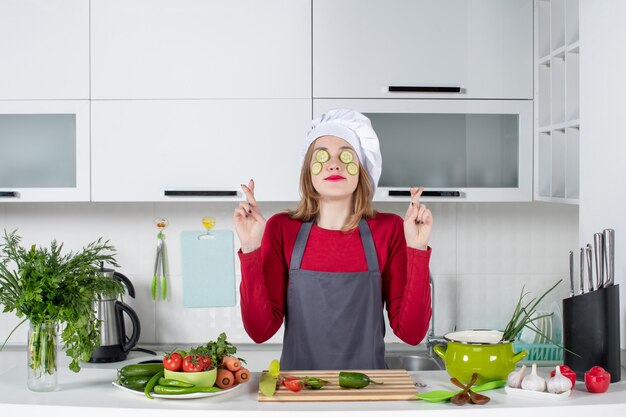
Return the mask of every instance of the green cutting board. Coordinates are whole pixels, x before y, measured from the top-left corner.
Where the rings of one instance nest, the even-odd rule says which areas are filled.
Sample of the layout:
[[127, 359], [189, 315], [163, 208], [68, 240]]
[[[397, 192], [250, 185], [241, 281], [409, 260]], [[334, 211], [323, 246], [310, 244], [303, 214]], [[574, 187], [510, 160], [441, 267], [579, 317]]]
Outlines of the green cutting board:
[[197, 308], [202, 307], [227, 307], [235, 305], [235, 281], [234, 238], [232, 230], [210, 230], [211, 239], [199, 239], [199, 236], [206, 236], [206, 231], [181, 231], [182, 269], [183, 293], [183, 307]]

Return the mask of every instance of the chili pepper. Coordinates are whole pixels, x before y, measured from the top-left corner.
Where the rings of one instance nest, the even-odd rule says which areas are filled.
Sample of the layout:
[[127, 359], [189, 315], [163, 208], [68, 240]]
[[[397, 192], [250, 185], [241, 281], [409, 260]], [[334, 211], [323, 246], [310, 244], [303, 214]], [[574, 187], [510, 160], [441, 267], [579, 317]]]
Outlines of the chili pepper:
[[196, 386], [190, 387], [178, 387], [162, 385], [155, 385], [154, 388], [154, 393], [162, 395], [174, 395], [189, 394], [203, 392], [207, 392], [212, 393], [221, 391], [221, 389], [217, 387], [200, 387]]
[[370, 379], [367, 375], [363, 373], [353, 372], [339, 372], [339, 385], [344, 388], [355, 388], [359, 389], [367, 386], [371, 383], [376, 384], [384, 384], [381, 382], [377, 382]]
[[194, 387], [194, 384], [189, 383], [184, 381], [180, 381], [175, 379], [171, 379], [162, 377], [158, 381], [158, 385], [165, 386], [179, 387], [186, 388]]
[[154, 387], [157, 383], [160, 378], [164, 376], [164, 371], [161, 371], [154, 375], [153, 375], [144, 388], [144, 393], [148, 398], [153, 399], [151, 392]]
[[306, 376], [302, 378], [304, 383], [306, 387], [313, 389], [321, 389], [324, 385], [328, 384], [329, 381], [325, 380], [315, 377], [310, 377]]

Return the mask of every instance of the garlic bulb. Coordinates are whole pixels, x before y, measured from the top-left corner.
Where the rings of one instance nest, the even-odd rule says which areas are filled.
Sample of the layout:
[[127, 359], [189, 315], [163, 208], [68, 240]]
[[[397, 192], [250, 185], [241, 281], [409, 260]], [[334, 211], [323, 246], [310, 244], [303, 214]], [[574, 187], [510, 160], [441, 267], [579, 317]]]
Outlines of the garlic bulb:
[[527, 390], [538, 391], [542, 392], [546, 390], [546, 382], [544, 378], [540, 377], [537, 373], [537, 368], [536, 363], [532, 363], [532, 369], [531, 373], [523, 378], [521, 388]]
[[512, 388], [521, 388], [522, 381], [524, 377], [526, 369], [526, 365], [523, 365], [520, 370], [515, 370], [510, 373], [509, 374], [507, 378], [507, 385]]
[[547, 386], [548, 392], [558, 394], [568, 391], [572, 388], [572, 381], [568, 378], [562, 375], [560, 370], [560, 366], [556, 366], [555, 375], [547, 382]]

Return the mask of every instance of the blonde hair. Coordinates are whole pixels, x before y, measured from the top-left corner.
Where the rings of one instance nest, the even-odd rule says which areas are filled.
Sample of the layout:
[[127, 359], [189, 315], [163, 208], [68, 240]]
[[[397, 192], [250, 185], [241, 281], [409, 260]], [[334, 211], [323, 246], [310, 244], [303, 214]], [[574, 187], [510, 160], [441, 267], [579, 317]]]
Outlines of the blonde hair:
[[[319, 199], [320, 195], [315, 189], [312, 182], [310, 167], [313, 155], [314, 145], [314, 141], [309, 147], [305, 155], [300, 174], [300, 185], [301, 199], [297, 207], [293, 210], [286, 210], [290, 218], [301, 221], [311, 221], [319, 212], [320, 208]], [[357, 186], [352, 196], [352, 213], [341, 230], [348, 231], [355, 229], [358, 225], [361, 218], [374, 218], [375, 214], [371, 199], [371, 196], [373, 188], [370, 179], [361, 163], [359, 161], [359, 177]]]

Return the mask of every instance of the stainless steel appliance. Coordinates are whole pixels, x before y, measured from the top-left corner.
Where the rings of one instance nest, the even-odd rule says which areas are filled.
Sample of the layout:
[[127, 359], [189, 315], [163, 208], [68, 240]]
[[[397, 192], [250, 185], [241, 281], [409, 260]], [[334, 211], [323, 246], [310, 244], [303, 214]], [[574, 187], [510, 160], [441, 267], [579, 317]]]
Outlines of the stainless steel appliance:
[[[140, 334], [140, 321], [135, 311], [126, 304], [114, 298], [108, 297], [104, 297], [103, 299], [96, 301], [96, 307], [97, 319], [101, 321], [100, 346], [93, 351], [90, 362], [104, 363], [121, 361], [126, 359], [128, 352], [137, 344]], [[135, 298], [135, 290], [130, 280], [122, 274], [112, 269], [105, 268], [101, 268], [101, 273], [113, 279], [118, 280], [125, 285], [129, 296]], [[125, 315], [129, 318], [132, 325], [132, 332], [130, 336], [126, 336], [125, 321]]]

